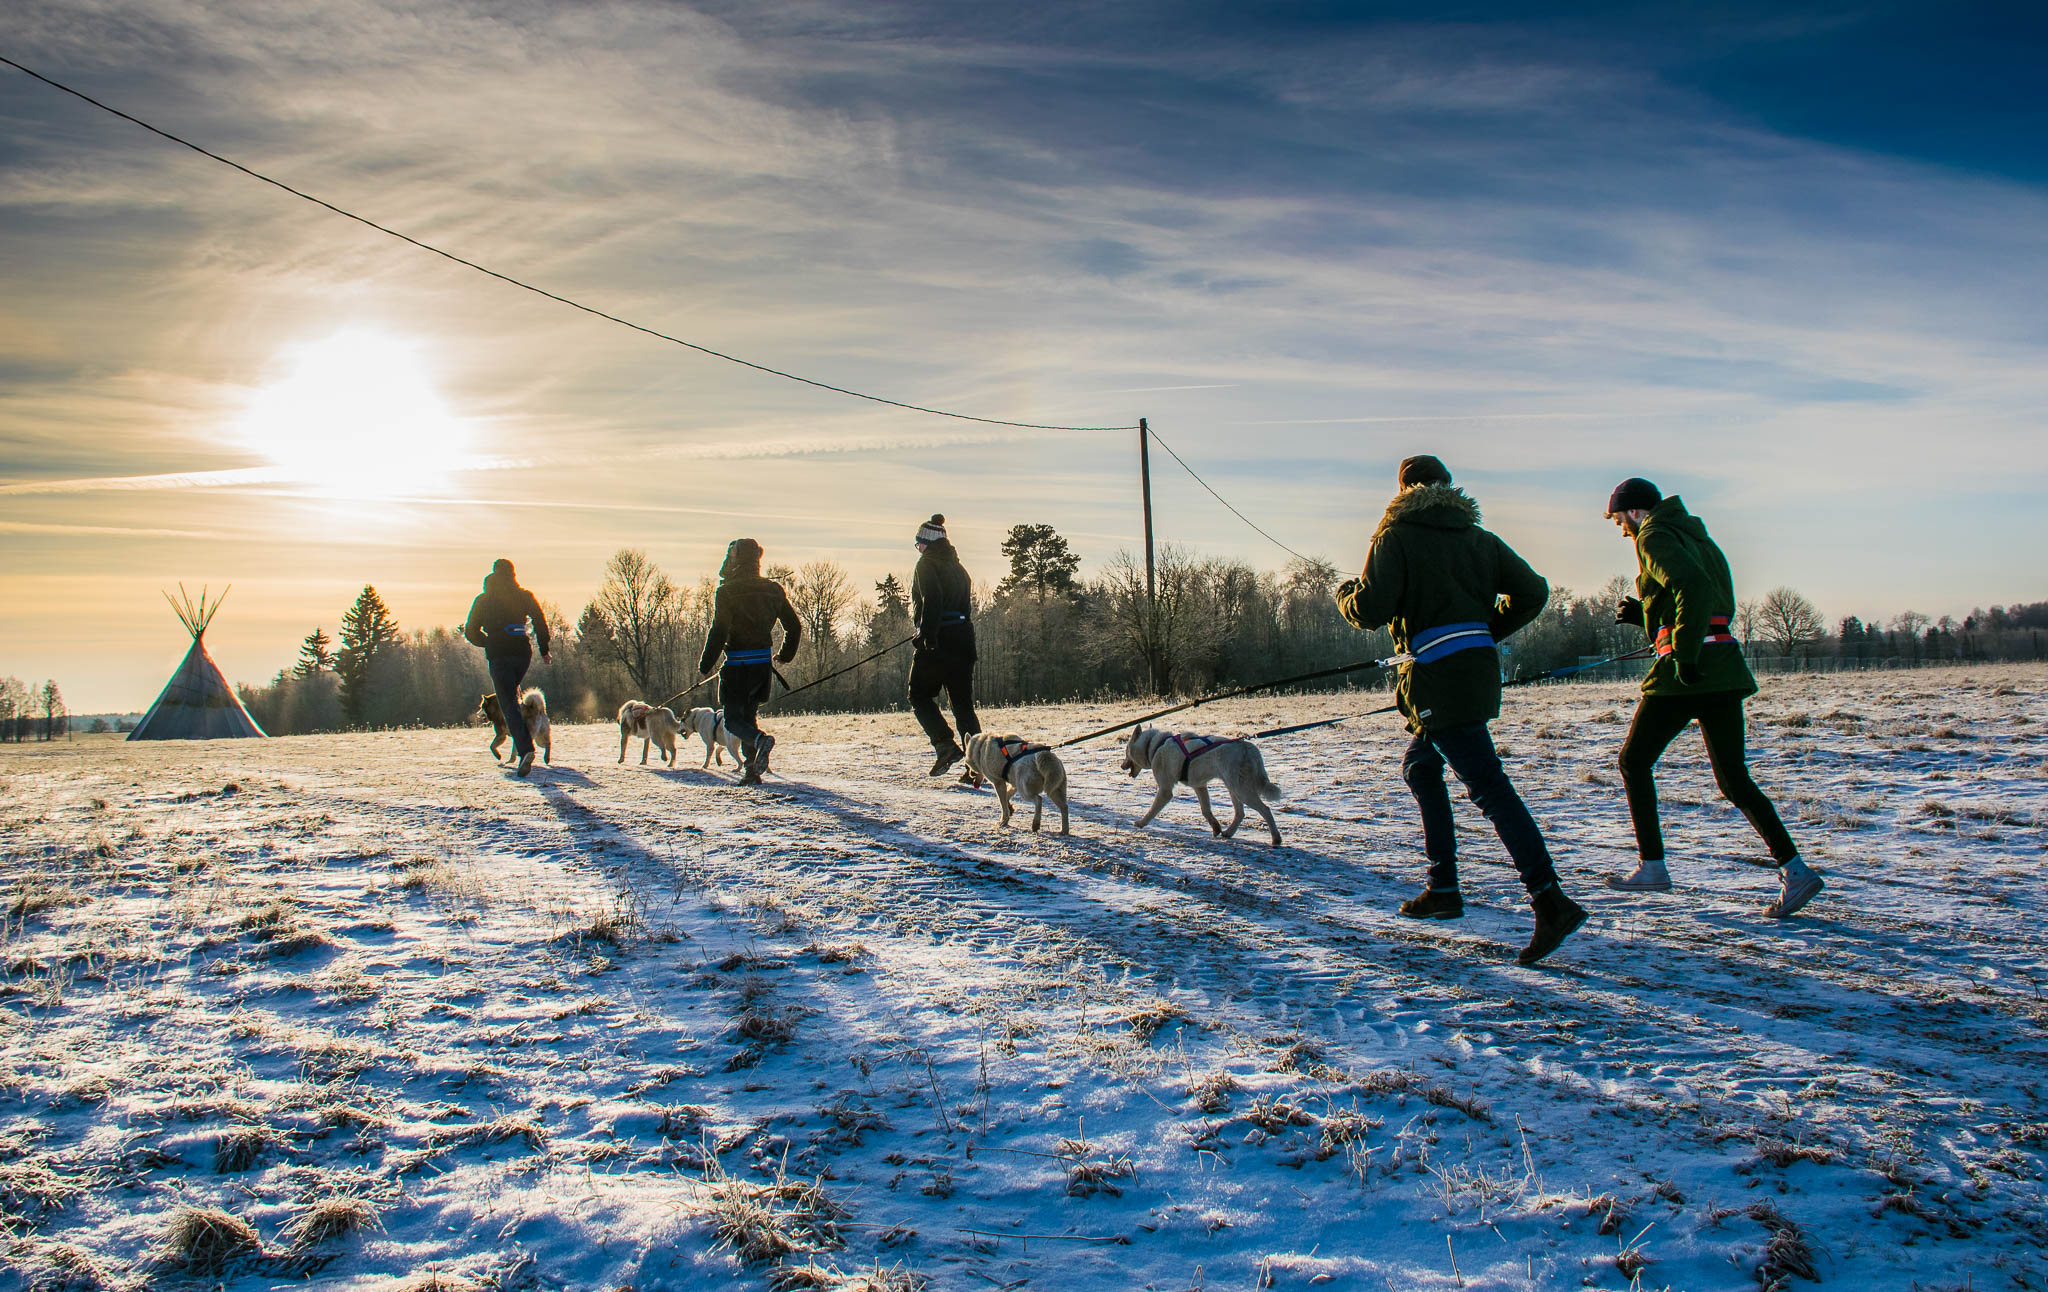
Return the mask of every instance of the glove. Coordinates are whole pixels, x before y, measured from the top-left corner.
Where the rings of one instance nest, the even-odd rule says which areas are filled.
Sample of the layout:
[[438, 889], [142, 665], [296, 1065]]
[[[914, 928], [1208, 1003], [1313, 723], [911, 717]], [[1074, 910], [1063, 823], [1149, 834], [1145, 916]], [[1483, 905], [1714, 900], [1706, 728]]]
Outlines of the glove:
[[1334, 593], [1335, 599], [1341, 602], [1355, 594], [1362, 582], [1359, 578], [1347, 578], [1338, 584]]
[[1674, 670], [1677, 681], [1682, 685], [1689, 686], [1698, 685], [1703, 679], [1696, 662], [1690, 662], [1679, 660], [1674, 662]]
[[1634, 597], [1625, 597], [1618, 603], [1615, 619], [1616, 624], [1639, 626], [1643, 624], [1643, 609], [1641, 601]]

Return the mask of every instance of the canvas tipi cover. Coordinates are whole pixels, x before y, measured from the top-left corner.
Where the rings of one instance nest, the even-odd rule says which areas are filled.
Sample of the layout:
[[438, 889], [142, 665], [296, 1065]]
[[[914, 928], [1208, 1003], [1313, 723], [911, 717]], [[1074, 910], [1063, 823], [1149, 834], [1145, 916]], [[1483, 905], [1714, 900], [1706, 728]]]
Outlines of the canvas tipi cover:
[[202, 635], [219, 607], [220, 598], [208, 604], [204, 590], [196, 608], [180, 584], [180, 601], [170, 603], [192, 636], [191, 648], [154, 703], [129, 735], [128, 740], [241, 738], [264, 736], [207, 653]]

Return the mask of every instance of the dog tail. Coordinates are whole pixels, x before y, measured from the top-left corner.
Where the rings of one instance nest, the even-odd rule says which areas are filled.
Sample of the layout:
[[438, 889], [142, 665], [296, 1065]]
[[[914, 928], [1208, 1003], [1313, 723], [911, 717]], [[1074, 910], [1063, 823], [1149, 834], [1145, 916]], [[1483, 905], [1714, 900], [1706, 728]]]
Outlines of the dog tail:
[[547, 713], [545, 694], [537, 688], [522, 691], [520, 695], [520, 706], [523, 712], [530, 707], [535, 711], [542, 714]]
[[1284, 797], [1283, 790], [1270, 777], [1265, 766], [1262, 753], [1255, 746], [1251, 746], [1257, 778], [1256, 786], [1262, 798], [1278, 800]]

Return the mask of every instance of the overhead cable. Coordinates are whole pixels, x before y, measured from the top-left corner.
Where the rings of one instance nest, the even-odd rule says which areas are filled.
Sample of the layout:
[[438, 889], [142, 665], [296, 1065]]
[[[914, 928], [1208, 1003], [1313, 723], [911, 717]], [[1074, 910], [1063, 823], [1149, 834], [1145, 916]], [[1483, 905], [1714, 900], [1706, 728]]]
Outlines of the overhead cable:
[[1151, 438], [1175, 460], [1199, 484], [1213, 497], [1241, 521], [1270, 542], [1300, 560], [1312, 562], [1313, 558], [1305, 556], [1282, 542], [1252, 520], [1226, 499], [1197, 472], [1169, 445], [1154, 431], [1150, 431]]
[[0, 54], [0, 62], [31, 77], [154, 134], [280, 190], [391, 237], [508, 284], [644, 334], [746, 368], [838, 394], [904, 410], [977, 423], [1018, 428], [1063, 431], [1134, 431], [1136, 426], [1076, 426], [1037, 424], [978, 416], [908, 403], [838, 386], [728, 354], [606, 312], [477, 263], [300, 190], [145, 121]]

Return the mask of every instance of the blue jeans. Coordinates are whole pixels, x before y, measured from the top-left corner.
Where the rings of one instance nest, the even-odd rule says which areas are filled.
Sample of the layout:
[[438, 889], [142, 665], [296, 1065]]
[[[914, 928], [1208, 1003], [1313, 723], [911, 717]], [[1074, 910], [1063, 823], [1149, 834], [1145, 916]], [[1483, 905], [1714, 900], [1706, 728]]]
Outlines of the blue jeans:
[[516, 756], [533, 752], [535, 747], [519, 706], [519, 687], [531, 664], [531, 656], [487, 656], [487, 668], [499, 701], [499, 706]]
[[1556, 882], [1556, 872], [1539, 829], [1505, 773], [1485, 722], [1425, 732], [1414, 737], [1402, 761], [1402, 776], [1417, 801], [1422, 818], [1431, 889], [1456, 892], [1458, 885], [1455, 828], [1443, 773], [1447, 764], [1456, 773], [1471, 799], [1493, 825], [1531, 896]]

